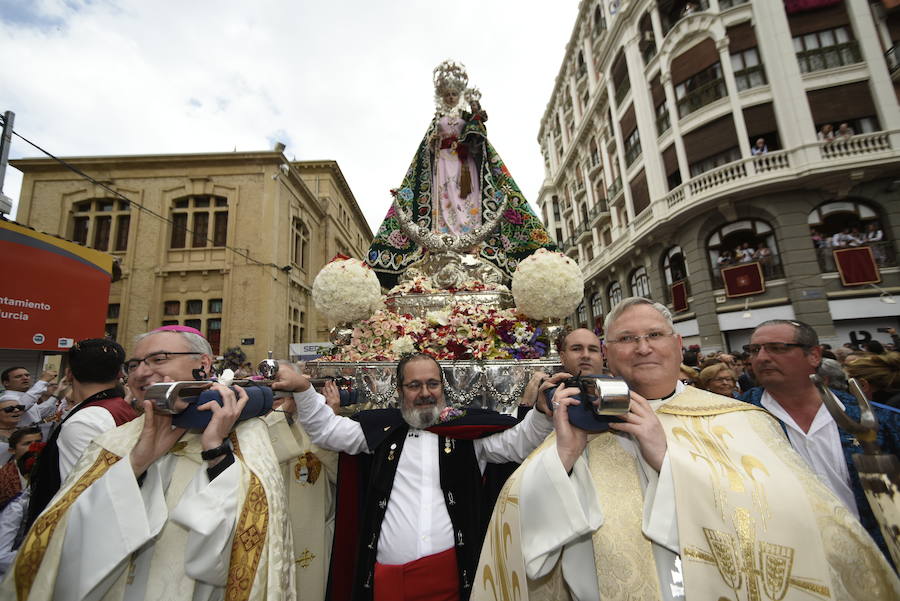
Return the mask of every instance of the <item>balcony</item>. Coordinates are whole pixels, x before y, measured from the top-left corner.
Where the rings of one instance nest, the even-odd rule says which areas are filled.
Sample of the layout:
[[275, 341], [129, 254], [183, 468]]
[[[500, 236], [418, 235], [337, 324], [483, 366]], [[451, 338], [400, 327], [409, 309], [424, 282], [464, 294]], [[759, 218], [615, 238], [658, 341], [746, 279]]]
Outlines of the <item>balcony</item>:
[[[774, 254], [767, 258], [757, 261], [762, 269], [764, 279], [768, 281], [784, 278], [784, 270], [779, 256]], [[715, 289], [724, 289], [724, 283], [721, 276], [719, 267], [715, 267], [712, 279], [712, 284]], [[724, 265], [721, 267], [728, 267], [741, 264], [739, 263], [733, 263], [729, 265]]]
[[607, 189], [607, 197], [612, 203], [616, 199], [617, 195], [622, 192], [622, 185], [621, 178], [617, 177]]
[[[607, 268], [629, 252], [633, 245], [665, 224], [678, 222], [679, 217], [703, 210], [732, 195], [745, 197], [766, 189], [804, 186], [826, 175], [830, 177], [875, 165], [900, 165], [900, 129], [843, 138], [830, 143], [814, 142], [792, 148], [737, 160], [689, 179], [663, 196], [652, 198], [650, 205], [627, 226], [617, 229], [613, 240], [591, 264], [591, 273], [597, 273]], [[892, 246], [885, 245], [882, 259], [885, 266], [897, 265], [897, 257]], [[621, 191], [621, 180], [617, 180], [608, 190], [608, 203], [614, 206]], [[781, 277], [780, 266], [776, 264], [770, 272], [770, 277]]]
[[595, 224], [599, 221], [600, 217], [609, 215], [609, 211], [608, 206], [605, 199], [599, 199], [596, 203], [591, 209], [589, 213], [589, 218], [591, 225]]
[[682, 98], [677, 101], [677, 105], [679, 117], [682, 118], [695, 111], [725, 96], [726, 94], [726, 87], [724, 79], [718, 78], [707, 83], [689, 92]]
[[[898, 266], [898, 258], [892, 241], [880, 241], [882, 242], [868, 243], [864, 245], [870, 247], [876, 263], [880, 268]], [[818, 262], [820, 269], [823, 273], [836, 272], [837, 270], [833, 254], [834, 249], [827, 247], [815, 248]]]
[[581, 243], [585, 238], [590, 238], [591, 228], [589, 222], [582, 222], [576, 229], [575, 236], [574, 236], [577, 243]]
[[805, 51], [796, 53], [801, 72], [806, 73], [849, 65], [861, 62], [861, 56], [856, 40], [844, 43]]
[[624, 158], [625, 158], [626, 166], [630, 167], [639, 156], [641, 155], [642, 151], [641, 145], [639, 140], [634, 144], [625, 149], [625, 153]]

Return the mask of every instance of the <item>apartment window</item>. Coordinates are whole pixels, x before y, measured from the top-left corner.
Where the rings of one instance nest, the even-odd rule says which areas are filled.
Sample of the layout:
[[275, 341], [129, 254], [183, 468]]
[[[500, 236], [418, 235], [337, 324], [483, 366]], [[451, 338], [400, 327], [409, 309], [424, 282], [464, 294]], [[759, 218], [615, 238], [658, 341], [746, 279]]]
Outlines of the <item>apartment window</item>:
[[679, 84], [675, 88], [679, 117], [683, 117], [716, 100], [725, 96], [726, 88], [719, 62], [701, 71]]
[[690, 172], [692, 177], [694, 177], [708, 171], [731, 162], [739, 160], [741, 157], [739, 147], [733, 147], [720, 153], [705, 158], [690, 165]]
[[222, 299], [210, 299], [208, 302], [208, 313], [215, 314], [222, 314]]
[[126, 251], [130, 226], [130, 203], [111, 199], [95, 199], [74, 203], [72, 211], [72, 240], [78, 243], [102, 251]]
[[181, 311], [181, 302], [176, 300], [174, 301], [164, 301], [164, 307], [163, 314], [167, 316], [175, 315], [179, 315]]
[[631, 293], [632, 295], [646, 298], [650, 298], [651, 294], [649, 278], [644, 267], [640, 267], [633, 272], [630, 281]]
[[856, 41], [852, 39], [850, 31], [846, 25], [834, 28], [793, 37], [794, 46], [801, 72], [805, 73], [834, 68], [861, 62], [861, 55]]
[[294, 238], [292, 256], [292, 262], [298, 266], [303, 270], [307, 270], [309, 249], [309, 230], [302, 220], [298, 218], [293, 218], [293, 234]]
[[731, 54], [731, 62], [736, 84], [739, 91], [765, 85], [767, 82], [764, 69], [759, 60], [758, 52], [757, 48], [749, 48], [749, 49]]
[[186, 301], [185, 313], [193, 315], [200, 314], [203, 312], [203, 301], [198, 299], [194, 300], [190, 300]]
[[638, 128], [635, 128], [625, 140], [624, 145], [626, 165], [630, 166], [641, 154], [641, 146]]
[[305, 334], [305, 312], [296, 307], [292, 307], [290, 315], [291, 339], [292, 343], [298, 343], [303, 342]]
[[172, 226], [170, 242], [170, 248], [175, 249], [187, 248], [189, 243], [191, 248], [205, 248], [211, 245], [215, 247], [222, 247], [226, 245], [228, 224], [228, 204], [226, 198], [217, 196], [199, 195], [174, 200], [171, 216]]
[[608, 291], [608, 295], [609, 305], [611, 310], [622, 300], [623, 296], [622, 290], [620, 284], [617, 282], [613, 282], [609, 287]]

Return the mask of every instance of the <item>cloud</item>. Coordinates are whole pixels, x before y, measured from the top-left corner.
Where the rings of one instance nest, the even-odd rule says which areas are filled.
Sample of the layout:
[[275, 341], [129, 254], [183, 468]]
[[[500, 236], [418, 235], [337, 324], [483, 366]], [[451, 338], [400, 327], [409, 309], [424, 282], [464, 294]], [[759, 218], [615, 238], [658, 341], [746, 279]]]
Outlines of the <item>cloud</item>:
[[[276, 140], [287, 143], [287, 157], [337, 160], [372, 227], [376, 229], [389, 204], [389, 189], [398, 185], [434, 112], [431, 70], [446, 57], [466, 63], [472, 83], [482, 89], [490, 138], [528, 198], [534, 202], [543, 178], [543, 165], [536, 136], [575, 17], [578, 2], [478, 2], [465, 0], [452, 4], [399, 0], [392, 2], [340, 1], [325, 3], [260, 0], [254, 3], [198, 1], [53, 2], [46, 0], [37, 3], [4, 1], [0, 29], [0, 53], [18, 56], [16, 68], [5, 73], [0, 109], [16, 111], [16, 130], [60, 156], [206, 152], [271, 148]], [[4, 187], [7, 195], [17, 199], [21, 177], [11, 168]], [[37, 156], [36, 150], [16, 140], [10, 157]]]

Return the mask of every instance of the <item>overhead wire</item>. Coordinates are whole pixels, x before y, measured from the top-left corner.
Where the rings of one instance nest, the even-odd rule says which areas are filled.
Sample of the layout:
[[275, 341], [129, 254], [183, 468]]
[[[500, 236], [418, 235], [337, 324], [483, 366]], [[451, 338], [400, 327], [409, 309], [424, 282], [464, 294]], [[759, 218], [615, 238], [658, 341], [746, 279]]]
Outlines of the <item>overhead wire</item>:
[[[175, 227], [174, 221], [115, 190], [86, 173], [80, 169], [48, 151], [36, 143], [23, 136], [13, 129], [12, 134], [79, 176], [110, 193], [115, 197], [123, 200], [132, 206]], [[274, 263], [261, 261], [252, 257], [247, 250], [230, 246], [226, 244], [224, 248], [251, 262], [261, 266], [271, 266], [283, 271], [283, 268]], [[196, 239], [195, 231], [185, 226], [176, 226], [186, 232]], [[215, 245], [215, 240], [205, 235], [204, 240]], [[5, 124], [5, 119], [0, 114], [0, 124]]]

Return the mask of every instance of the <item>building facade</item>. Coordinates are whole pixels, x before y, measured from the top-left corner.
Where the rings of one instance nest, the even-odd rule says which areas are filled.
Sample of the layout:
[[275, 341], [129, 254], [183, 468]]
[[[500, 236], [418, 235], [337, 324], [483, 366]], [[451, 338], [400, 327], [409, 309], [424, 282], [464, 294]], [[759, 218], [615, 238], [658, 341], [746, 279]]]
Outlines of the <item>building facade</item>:
[[539, 134], [546, 176], [537, 201], [549, 230], [568, 255], [579, 260], [586, 277], [585, 303], [569, 321], [595, 327], [618, 299], [633, 295], [649, 297], [671, 306], [686, 345], [697, 344], [705, 351], [742, 348], [756, 323], [773, 318], [801, 319], [813, 325], [826, 343], [839, 344], [870, 337], [890, 342], [878, 329], [898, 325], [900, 281], [897, 254], [900, 231], [900, 73], [895, 45], [900, 38], [900, 8], [891, 0], [870, 3], [866, 0], [583, 0], [542, 122]]
[[290, 343], [327, 341], [329, 325], [314, 309], [311, 297], [312, 282], [319, 269], [338, 253], [363, 258], [373, 235], [336, 161], [288, 161], [280, 150], [207, 154], [77, 157], [63, 159], [119, 194], [92, 183], [51, 159], [18, 159], [10, 162], [24, 174], [16, 220], [38, 230], [57, 235], [114, 255], [122, 275], [111, 287], [106, 333], [128, 348], [135, 335], [166, 324], [188, 325], [205, 333], [217, 353], [239, 345], [254, 364], [272, 350], [276, 357], [287, 357]]

